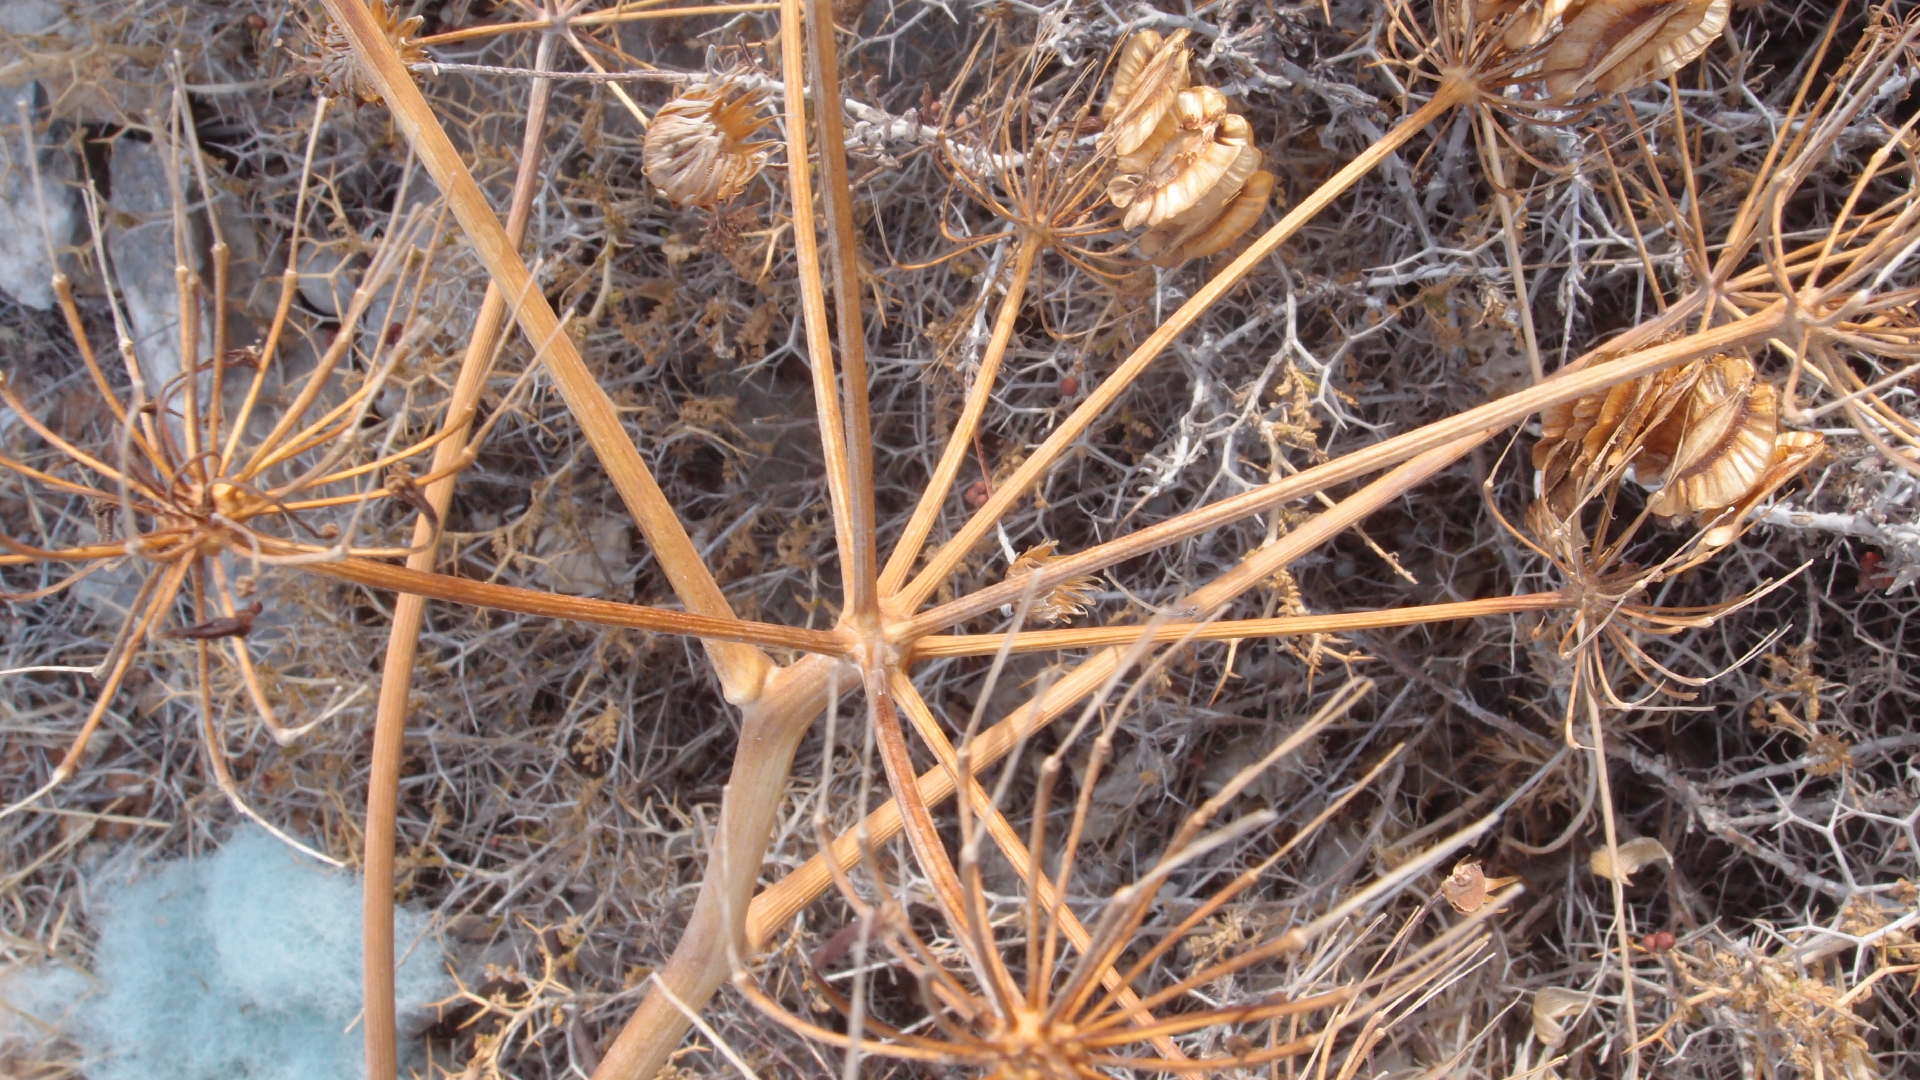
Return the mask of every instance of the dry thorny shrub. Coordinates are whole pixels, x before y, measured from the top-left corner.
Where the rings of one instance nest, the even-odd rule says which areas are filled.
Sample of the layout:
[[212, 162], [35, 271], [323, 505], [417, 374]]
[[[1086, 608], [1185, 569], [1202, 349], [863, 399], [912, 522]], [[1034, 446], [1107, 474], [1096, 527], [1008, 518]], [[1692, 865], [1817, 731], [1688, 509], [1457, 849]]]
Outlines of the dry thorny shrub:
[[[1905, 604], [1920, 565], [1915, 357], [1914, 23], [1908, 9], [1695, 1], [1226, 4], [1185, 13], [1085, 6], [875, 4], [765, 10], [204, 5], [23, 14], [5, 71], [35, 87], [10, 135], [5, 192], [49, 275], [6, 312], [4, 806], [7, 961], [85, 960], [88, 881], [214, 842], [245, 813], [438, 913], [465, 987], [431, 1032], [435, 1072], [476, 1076], [700, 1074], [918, 1070], [950, 1062], [1017, 1075], [1271, 1067], [1271, 1075], [1899, 1075], [1914, 1070], [1916, 757]], [[1148, 31], [1186, 53], [1152, 122], [1244, 179], [1265, 209], [1240, 241], [1181, 265], [1122, 227], [1110, 59]], [[674, 98], [721, 105], [723, 130], [653, 137], [695, 157], [665, 173], [646, 154], [651, 118]], [[367, 1026], [375, 1075], [391, 1057], [374, 964]], [[72, 1069], [58, 1042], [4, 1052], [49, 1076]], [[683, 209], [646, 178], [687, 179]]]

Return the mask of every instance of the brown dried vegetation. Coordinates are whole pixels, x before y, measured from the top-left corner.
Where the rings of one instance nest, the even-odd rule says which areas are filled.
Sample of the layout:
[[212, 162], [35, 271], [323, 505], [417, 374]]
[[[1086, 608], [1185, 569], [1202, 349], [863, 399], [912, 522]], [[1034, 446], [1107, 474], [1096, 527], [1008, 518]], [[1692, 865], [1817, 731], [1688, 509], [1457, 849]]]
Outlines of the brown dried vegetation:
[[[950, 1068], [1028, 1080], [1143, 1074], [1658, 1076], [1912, 1071], [1916, 841], [1907, 615], [1883, 594], [1920, 574], [1913, 361], [1920, 358], [1920, 153], [1909, 103], [1920, 24], [1900, 6], [1817, 14], [1777, 3], [1435, 0], [1150, 11], [1122, 27], [1098, 4], [968, 10], [885, 3], [391, 10], [329, 0], [320, 87], [385, 109], [327, 109], [265, 23], [75, 26], [112, 46], [75, 61], [57, 33], [31, 41], [30, 70], [93, 88], [26, 111], [31, 196], [86, 207], [86, 230], [44, 239], [59, 312], [8, 315], [26, 361], [0, 385], [0, 570], [9, 593], [2, 788], [7, 961], [85, 961], [87, 883], [113, 851], [181, 852], [246, 814], [364, 874], [368, 1075], [398, 1080], [389, 911], [398, 897], [433, 904], [464, 980], [430, 1071], [437, 1076], [933, 1075]], [[161, 320], [129, 240], [144, 211], [164, 240]], [[65, 114], [142, 79], [166, 109]], [[7, 1045], [0, 1060], [59, 1076], [72, 1055]], [[1540, 419], [1530, 470], [1493, 442]], [[136, 204], [142, 155], [157, 155], [155, 210]], [[1684, 93], [1641, 88], [1687, 62]], [[787, 168], [763, 175], [777, 117]]]

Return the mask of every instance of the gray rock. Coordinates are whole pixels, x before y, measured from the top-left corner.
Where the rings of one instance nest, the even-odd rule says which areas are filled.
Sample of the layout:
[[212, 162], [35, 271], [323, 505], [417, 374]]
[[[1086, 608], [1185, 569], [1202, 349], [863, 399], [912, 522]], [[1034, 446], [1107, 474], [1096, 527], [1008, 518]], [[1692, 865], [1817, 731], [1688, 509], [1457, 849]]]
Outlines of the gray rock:
[[337, 317], [349, 307], [359, 272], [365, 262], [347, 241], [317, 244], [309, 240], [303, 243], [297, 259], [300, 276], [299, 291], [302, 300], [314, 310], [326, 316]]
[[[157, 397], [182, 368], [179, 309], [175, 273], [178, 260], [175, 243], [172, 192], [167, 172], [171, 155], [167, 147], [123, 137], [114, 142], [109, 171], [113, 213], [106, 230], [106, 244], [136, 352], [151, 395]], [[198, 272], [197, 244], [188, 236], [183, 247], [191, 268]], [[180, 181], [183, 193], [191, 179], [183, 175]]]
[[60, 5], [52, 0], [0, 0], [0, 32], [21, 36], [37, 36], [55, 34], [68, 38], [77, 37], [77, 32]]
[[[70, 153], [51, 146], [43, 133], [30, 149], [20, 125], [19, 102], [33, 106], [37, 86], [30, 82], [21, 88], [0, 91], [0, 289], [23, 305], [42, 310], [50, 309], [55, 299], [50, 283], [56, 267], [57, 252], [71, 244], [79, 218], [78, 195], [73, 185], [75, 170]], [[36, 192], [29, 153], [38, 158], [40, 182]]]

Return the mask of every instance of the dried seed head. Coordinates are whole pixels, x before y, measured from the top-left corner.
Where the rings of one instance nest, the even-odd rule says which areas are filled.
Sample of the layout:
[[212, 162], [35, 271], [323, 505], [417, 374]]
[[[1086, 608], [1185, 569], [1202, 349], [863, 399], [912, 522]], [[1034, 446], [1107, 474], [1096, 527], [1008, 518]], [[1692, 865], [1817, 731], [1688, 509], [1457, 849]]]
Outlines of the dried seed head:
[[[1276, 181], [1270, 172], [1254, 171], [1230, 196], [1223, 194], [1232, 186], [1222, 181], [1208, 196], [1185, 213], [1143, 235], [1137, 242], [1138, 249], [1156, 266], [1170, 267], [1218, 253], [1245, 234], [1264, 212]], [[1259, 162], [1259, 152], [1249, 147], [1245, 153], [1254, 155], [1255, 164]]]
[[1209, 86], [1183, 91], [1171, 115], [1179, 116], [1173, 136], [1158, 150], [1149, 166], [1138, 172], [1125, 171], [1108, 182], [1109, 200], [1126, 211], [1122, 227], [1159, 226], [1199, 203], [1239, 165], [1239, 180], [1228, 189], [1229, 198], [1261, 163], [1257, 149], [1243, 161], [1243, 152], [1251, 149], [1251, 130], [1244, 118], [1226, 113], [1225, 97]]
[[1152, 30], [1141, 30], [1127, 39], [1115, 59], [1113, 88], [1100, 113], [1105, 126], [1099, 140], [1099, 148], [1120, 155], [1133, 154], [1157, 131], [1179, 93], [1189, 86], [1189, 51], [1183, 46], [1189, 32], [1180, 29], [1164, 39]]
[[1122, 227], [1150, 229], [1137, 242], [1140, 252], [1154, 264], [1169, 267], [1223, 250], [1257, 221], [1273, 189], [1274, 177], [1260, 170], [1264, 157], [1252, 144], [1252, 130], [1243, 117], [1231, 113], [1225, 95], [1209, 85], [1189, 86], [1185, 30], [1163, 39], [1149, 30], [1130, 36], [1114, 61], [1114, 88], [1101, 112], [1106, 123], [1100, 147], [1115, 154], [1116, 174], [1107, 184], [1108, 200], [1124, 211]]
[[[318, 66], [318, 78], [327, 94], [347, 98], [363, 104], [379, 103], [382, 99], [376, 84], [355, 52], [344, 30], [336, 24], [329, 22], [317, 46], [319, 54], [312, 59]], [[422, 15], [403, 19], [382, 0], [369, 0], [369, 10], [375, 22], [392, 45], [403, 64], [411, 65], [426, 60], [425, 51], [412, 40], [424, 22]]]
[[1542, 412], [1543, 437], [1532, 453], [1548, 510], [1563, 518], [1605, 479], [1624, 467], [1640, 485], [1658, 488], [1648, 500], [1648, 511], [1663, 518], [1684, 519], [1735, 508], [1732, 519], [1718, 523], [1706, 534], [1709, 546], [1730, 542], [1748, 511], [1808, 465], [1825, 444], [1819, 434], [1778, 430], [1776, 390], [1757, 379], [1752, 363], [1742, 357], [1722, 355], [1656, 374]]
[[1648, 432], [1680, 408], [1698, 368], [1669, 369], [1542, 411], [1542, 438], [1533, 449], [1533, 463], [1542, 475], [1542, 491], [1553, 514], [1564, 518], [1609, 473], [1631, 460], [1635, 478], [1647, 486], [1658, 484], [1670, 458], [1671, 446], [1656, 466], [1648, 466]]
[[1548, 46], [1543, 65], [1547, 90], [1558, 99], [1627, 91], [1668, 75], [1698, 57], [1727, 24], [1732, 0], [1582, 0], [1567, 7], [1564, 25]]
[[1721, 546], [1731, 542], [1738, 534], [1742, 522], [1748, 519], [1753, 509], [1780, 487], [1801, 473], [1820, 456], [1825, 447], [1824, 435], [1813, 432], [1787, 431], [1778, 433], [1768, 467], [1740, 500], [1727, 520], [1708, 530], [1703, 541], [1710, 546]]
[[1449, 877], [1443, 880], [1440, 887], [1440, 894], [1456, 911], [1466, 914], [1477, 912], [1487, 904], [1493, 892], [1520, 880], [1516, 877], [1487, 878], [1478, 859], [1468, 858], [1458, 863]]
[[[1090, 576], [1077, 576], [1062, 582], [1043, 595], [1035, 595], [1029, 610], [1029, 617], [1050, 624], [1062, 623], [1084, 614], [1093, 601], [1096, 580]], [[1033, 571], [1041, 568], [1061, 557], [1056, 553], [1057, 541], [1047, 539], [1023, 552], [1007, 567], [1006, 580], [1014, 581]]]
[[1645, 455], [1636, 466], [1636, 478], [1645, 481], [1648, 473], [1657, 470], [1664, 485], [1648, 502], [1653, 514], [1674, 517], [1724, 508], [1740, 501], [1771, 464], [1777, 433], [1776, 393], [1771, 385], [1757, 383], [1752, 363], [1740, 357], [1722, 356], [1707, 360], [1688, 394], [1684, 412], [1669, 416], [1647, 439]]
[[643, 142], [643, 172], [674, 204], [710, 207], [737, 196], [765, 166], [771, 143], [753, 140], [769, 120], [760, 113], [761, 101], [757, 92], [739, 92], [727, 81], [692, 87], [661, 108], [656, 114]]

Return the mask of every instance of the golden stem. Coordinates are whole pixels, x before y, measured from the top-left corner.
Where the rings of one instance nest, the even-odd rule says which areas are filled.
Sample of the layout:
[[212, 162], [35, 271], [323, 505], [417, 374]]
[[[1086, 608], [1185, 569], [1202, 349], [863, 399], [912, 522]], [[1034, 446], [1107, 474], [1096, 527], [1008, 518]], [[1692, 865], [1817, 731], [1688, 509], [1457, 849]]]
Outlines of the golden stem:
[[806, 629], [580, 597], [569, 596], [449, 576], [355, 558], [302, 563], [306, 571], [380, 589], [473, 606], [598, 625], [690, 636], [720, 642], [735, 642], [838, 656], [847, 654], [852, 647], [847, 637], [839, 632]]
[[1012, 274], [965, 405], [929, 481], [883, 571], [879, 586], [883, 598], [899, 590], [938, 518], [966, 456], [994, 388], [1035, 262], [1043, 245], [1039, 236], [1028, 232], [1021, 237]]
[[[1335, 633], [1413, 625], [1494, 615], [1556, 610], [1575, 606], [1577, 601], [1563, 590], [1492, 598], [1482, 600], [1350, 613], [1220, 621], [1210, 623], [1174, 622], [1150, 626], [1111, 626], [1023, 632], [1014, 635], [1010, 651], [1018, 653], [1116, 646], [1138, 641], [1144, 632], [1156, 643], [1184, 640], [1228, 640]], [[912, 643], [912, 660], [994, 654], [1006, 638], [1001, 634], [954, 634], [923, 637]]]
[[[617, 408], [581, 358], [471, 174], [366, 5], [358, 0], [324, 0], [328, 13], [351, 42], [358, 60], [389, 106], [393, 118], [444, 195], [474, 249], [512, 307], [516, 319], [624, 501], [682, 602], [699, 615], [722, 620], [734, 617], [723, 593], [623, 427]], [[716, 639], [708, 648], [727, 699], [737, 704], [757, 698], [773, 661], [761, 650], [742, 643]]]

